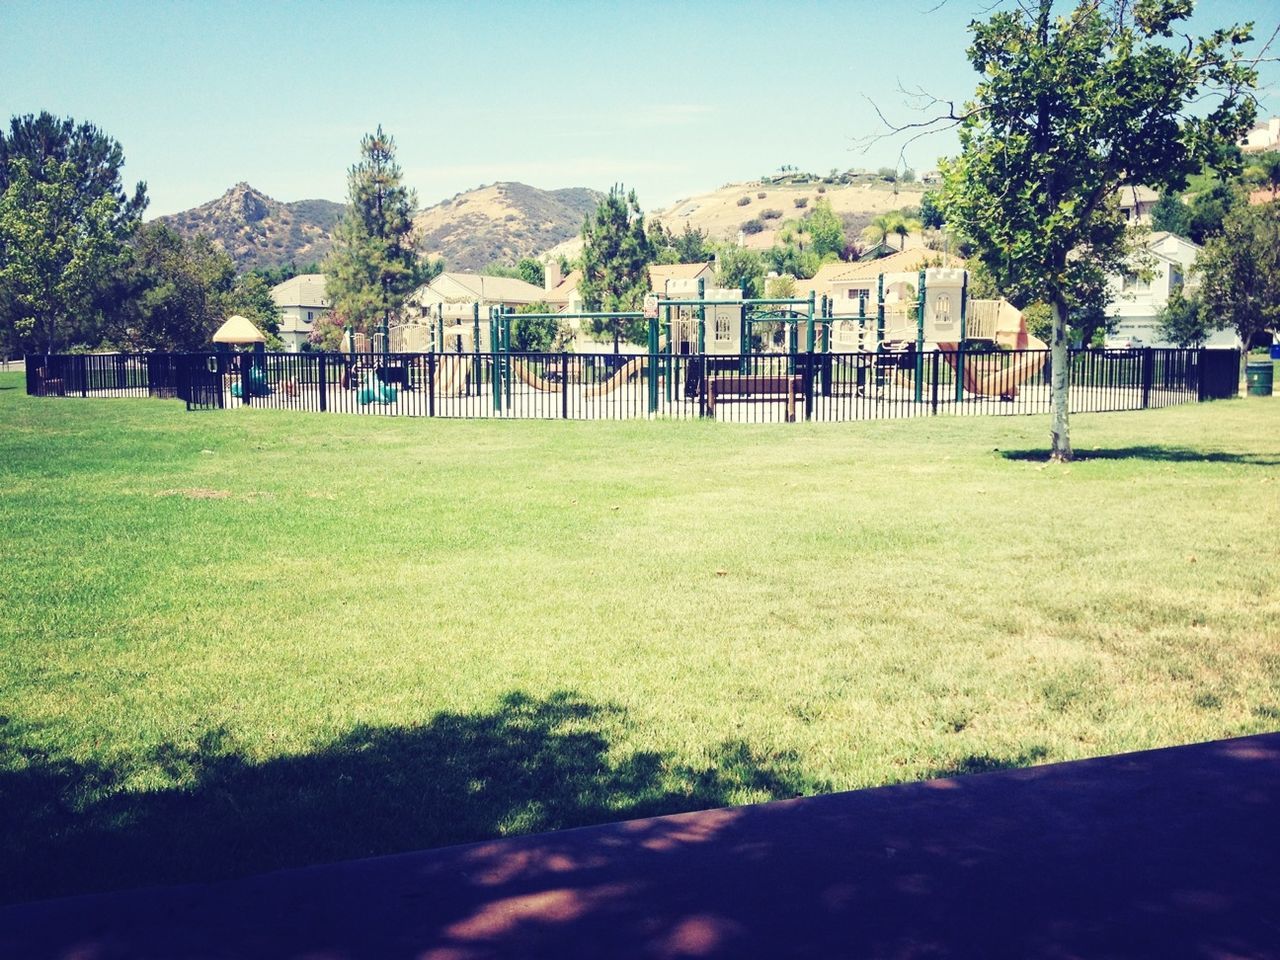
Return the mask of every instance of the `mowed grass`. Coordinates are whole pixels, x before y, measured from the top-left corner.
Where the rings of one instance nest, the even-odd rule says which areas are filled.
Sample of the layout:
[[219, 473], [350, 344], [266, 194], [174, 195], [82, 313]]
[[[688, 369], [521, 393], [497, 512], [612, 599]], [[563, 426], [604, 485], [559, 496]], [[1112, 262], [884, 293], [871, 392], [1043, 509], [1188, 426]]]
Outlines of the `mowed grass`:
[[1062, 468], [1043, 463], [1044, 418], [931, 419], [896, 423], [748, 426], [707, 423], [447, 422], [237, 411], [186, 413], [177, 401], [27, 399], [15, 374], [0, 378], [0, 644], [0, 898], [15, 900], [150, 883], [196, 880], [617, 819], [1174, 744], [1280, 728], [1280, 401], [1259, 399], [1073, 419], [1083, 460]]

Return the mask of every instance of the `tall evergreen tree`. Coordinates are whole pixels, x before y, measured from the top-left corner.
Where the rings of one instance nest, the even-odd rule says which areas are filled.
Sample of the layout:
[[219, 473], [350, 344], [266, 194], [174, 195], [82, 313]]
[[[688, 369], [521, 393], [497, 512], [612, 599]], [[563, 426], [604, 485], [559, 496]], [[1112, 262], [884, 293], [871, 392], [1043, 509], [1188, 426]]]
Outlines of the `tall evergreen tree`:
[[361, 160], [348, 170], [349, 203], [335, 231], [334, 247], [325, 264], [326, 290], [336, 314], [359, 331], [370, 332], [378, 322], [387, 322], [419, 284], [422, 274], [413, 227], [413, 214], [417, 204], [416, 192], [402, 184], [402, 171], [395, 158], [395, 141], [379, 127], [361, 140]]
[[[584, 244], [581, 260], [583, 276], [579, 289], [586, 309], [592, 311], [625, 312], [641, 310], [645, 296], [649, 291], [648, 265], [654, 261], [654, 251], [635, 192], [624, 192], [622, 185], [615, 185], [592, 213], [585, 218], [582, 233]], [[645, 323], [637, 321], [599, 320], [591, 322], [591, 333], [612, 336], [615, 354], [622, 338], [639, 344], [644, 341], [647, 329]]]

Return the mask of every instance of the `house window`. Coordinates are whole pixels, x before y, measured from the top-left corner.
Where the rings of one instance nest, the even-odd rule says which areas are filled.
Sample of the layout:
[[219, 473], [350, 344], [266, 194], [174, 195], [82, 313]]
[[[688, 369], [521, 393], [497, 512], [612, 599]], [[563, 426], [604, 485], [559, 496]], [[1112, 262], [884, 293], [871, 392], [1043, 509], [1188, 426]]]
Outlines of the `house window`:
[[314, 318], [314, 312], [309, 310], [308, 309], [306, 318], [307, 322], [312, 322]]

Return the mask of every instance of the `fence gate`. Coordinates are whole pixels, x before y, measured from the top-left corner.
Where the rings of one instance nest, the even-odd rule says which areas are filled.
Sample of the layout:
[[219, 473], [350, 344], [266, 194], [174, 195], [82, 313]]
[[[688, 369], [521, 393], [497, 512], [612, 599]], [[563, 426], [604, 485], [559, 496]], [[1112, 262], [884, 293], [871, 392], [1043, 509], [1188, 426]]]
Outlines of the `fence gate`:
[[223, 379], [225, 359], [217, 354], [195, 354], [182, 357], [182, 369], [179, 378], [187, 410], [198, 410], [221, 409], [225, 405], [223, 385]]

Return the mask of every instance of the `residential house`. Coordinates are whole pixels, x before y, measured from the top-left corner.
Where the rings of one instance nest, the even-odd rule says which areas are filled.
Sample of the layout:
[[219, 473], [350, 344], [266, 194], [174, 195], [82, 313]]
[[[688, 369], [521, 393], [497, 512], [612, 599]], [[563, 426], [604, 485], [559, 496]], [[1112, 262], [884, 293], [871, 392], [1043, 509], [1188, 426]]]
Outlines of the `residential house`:
[[479, 305], [481, 317], [487, 317], [491, 307], [517, 308], [544, 301], [545, 290], [518, 278], [500, 277], [464, 273], [444, 272], [414, 292], [406, 303], [408, 317], [428, 318], [443, 315], [471, 316], [475, 305]]
[[1241, 147], [1244, 153], [1257, 153], [1275, 150], [1280, 150], [1280, 117], [1273, 117], [1252, 129], [1246, 136], [1242, 142]]
[[850, 262], [835, 262], [824, 264], [811, 279], [797, 280], [795, 296], [803, 298], [813, 293], [819, 300], [824, 294], [833, 300], [835, 314], [856, 315], [863, 309], [869, 314], [876, 312], [877, 282], [881, 274], [897, 274], [916, 271], [944, 262], [948, 266], [964, 266], [964, 260], [919, 246], [892, 253], [878, 259]]
[[668, 280], [684, 280], [691, 281], [704, 280], [707, 287], [713, 286], [715, 281], [716, 266], [715, 262], [701, 262], [699, 263], [651, 264], [648, 268], [651, 291], [663, 297], [666, 293]]
[[326, 293], [325, 274], [299, 274], [273, 287], [270, 294], [280, 313], [279, 335], [289, 352], [297, 352], [308, 339], [317, 322], [329, 309], [331, 305]]
[[1120, 208], [1128, 223], [1137, 223], [1150, 224], [1152, 211], [1155, 205], [1160, 200], [1160, 194], [1156, 191], [1144, 186], [1137, 185], [1121, 187], [1117, 192]]
[[[1194, 293], [1199, 283], [1194, 267], [1200, 246], [1187, 239], [1166, 231], [1159, 231], [1150, 235], [1143, 244], [1150, 255], [1151, 268], [1113, 277], [1110, 283], [1111, 302], [1106, 311], [1115, 326], [1105, 342], [1108, 347], [1172, 347], [1176, 345], [1160, 337], [1158, 315], [1167, 304], [1174, 289], [1181, 286], [1189, 293]], [[1218, 331], [1211, 334], [1205, 346], [1216, 348], [1239, 348], [1240, 340], [1233, 331]]]

